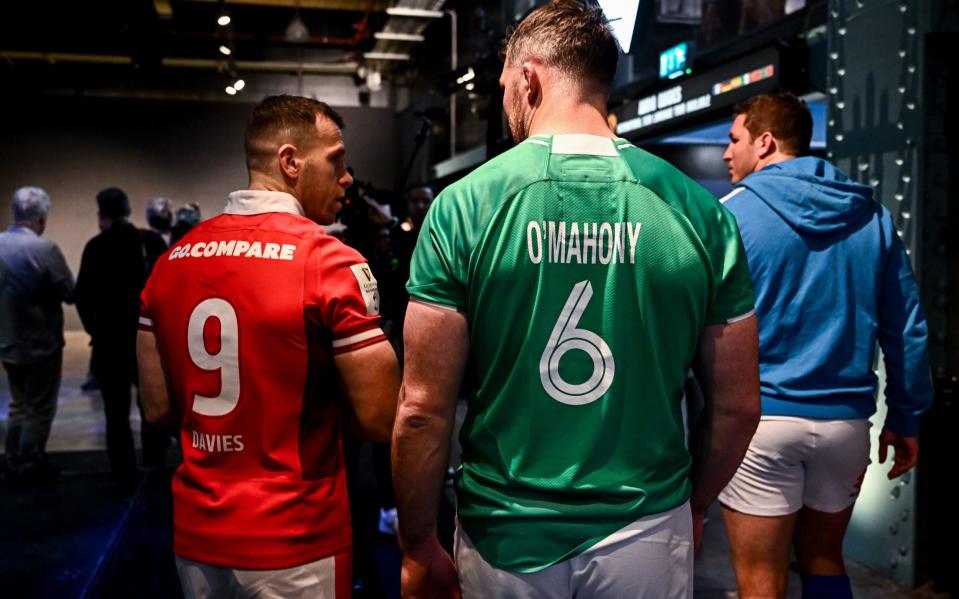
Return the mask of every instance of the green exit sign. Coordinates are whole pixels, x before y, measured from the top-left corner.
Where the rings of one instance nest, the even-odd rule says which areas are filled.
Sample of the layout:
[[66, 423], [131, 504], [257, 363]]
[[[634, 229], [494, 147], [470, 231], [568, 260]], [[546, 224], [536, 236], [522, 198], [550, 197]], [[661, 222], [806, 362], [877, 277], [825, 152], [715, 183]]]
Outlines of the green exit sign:
[[692, 72], [689, 66], [689, 46], [687, 42], [683, 42], [660, 53], [659, 66], [659, 79], [672, 79]]

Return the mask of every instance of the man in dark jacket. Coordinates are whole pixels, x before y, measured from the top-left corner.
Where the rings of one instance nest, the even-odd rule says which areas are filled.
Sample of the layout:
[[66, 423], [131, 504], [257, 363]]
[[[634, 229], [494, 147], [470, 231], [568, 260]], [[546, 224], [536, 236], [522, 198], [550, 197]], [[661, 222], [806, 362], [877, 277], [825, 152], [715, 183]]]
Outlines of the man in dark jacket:
[[[85, 329], [91, 335], [93, 347], [93, 370], [103, 397], [107, 428], [107, 450], [113, 472], [121, 477], [135, 472], [135, 452], [129, 419], [131, 385], [136, 384], [136, 337], [139, 312], [139, 297], [156, 254], [156, 249], [146, 247], [140, 232], [128, 219], [130, 212], [129, 202], [125, 192], [117, 188], [107, 188], [97, 195], [99, 225], [101, 232], [87, 243], [83, 252], [75, 293], [76, 305]], [[161, 466], [169, 438], [143, 420], [141, 428], [145, 466]]]

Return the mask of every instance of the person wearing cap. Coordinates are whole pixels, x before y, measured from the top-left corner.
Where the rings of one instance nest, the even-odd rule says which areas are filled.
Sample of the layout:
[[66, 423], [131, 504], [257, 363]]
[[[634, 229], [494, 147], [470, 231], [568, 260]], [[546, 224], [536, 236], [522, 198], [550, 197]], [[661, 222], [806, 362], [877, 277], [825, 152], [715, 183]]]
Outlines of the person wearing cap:
[[[136, 384], [136, 336], [139, 313], [139, 295], [145, 283], [154, 254], [142, 241], [141, 232], [129, 221], [130, 209], [128, 197], [122, 189], [111, 187], [97, 193], [98, 216], [100, 232], [87, 243], [83, 251], [76, 287], [76, 304], [83, 326], [91, 337], [93, 347], [92, 368], [100, 388], [106, 417], [107, 451], [113, 473], [120, 477], [132, 475], [136, 470], [136, 459], [130, 422], [131, 386]], [[165, 434], [152, 427], [144, 419], [141, 433], [144, 450], [144, 463], [148, 466], [161, 465], [168, 441]]]
[[61, 251], [55, 243], [43, 238], [51, 203], [47, 192], [37, 187], [22, 187], [13, 194], [13, 224], [6, 232], [0, 232], [0, 358], [8, 375], [11, 396], [5, 443], [6, 463], [5, 477], [11, 482], [31, 482], [54, 479], [59, 471], [47, 458], [45, 450], [56, 411], [61, 375], [64, 340], [62, 302], [72, 302], [74, 279]]

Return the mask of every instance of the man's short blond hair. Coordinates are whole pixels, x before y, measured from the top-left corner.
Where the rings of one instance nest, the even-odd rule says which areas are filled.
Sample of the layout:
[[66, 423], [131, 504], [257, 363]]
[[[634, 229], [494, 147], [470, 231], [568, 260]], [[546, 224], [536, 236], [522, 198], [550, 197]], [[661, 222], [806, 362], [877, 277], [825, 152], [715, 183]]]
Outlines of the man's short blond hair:
[[619, 50], [604, 14], [597, 8], [588, 8], [576, 0], [555, 0], [530, 12], [508, 35], [503, 48], [504, 59], [509, 66], [514, 67], [531, 57], [536, 57], [549, 67], [554, 68], [576, 81], [591, 81], [609, 89], [615, 74]]

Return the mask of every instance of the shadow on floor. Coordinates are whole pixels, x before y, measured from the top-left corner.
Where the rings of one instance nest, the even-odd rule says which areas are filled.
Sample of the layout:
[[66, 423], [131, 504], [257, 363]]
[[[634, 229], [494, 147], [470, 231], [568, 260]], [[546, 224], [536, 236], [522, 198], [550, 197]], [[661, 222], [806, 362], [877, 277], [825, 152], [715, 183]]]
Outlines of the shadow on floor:
[[169, 495], [171, 469], [143, 471], [128, 479], [116, 479], [111, 474], [105, 452], [94, 451], [51, 454], [52, 461], [63, 470], [56, 482], [31, 486], [0, 484], [0, 577], [4, 582], [4, 597], [103, 597], [107, 596], [178, 597], [180, 593], [172, 556], [172, 508]]

